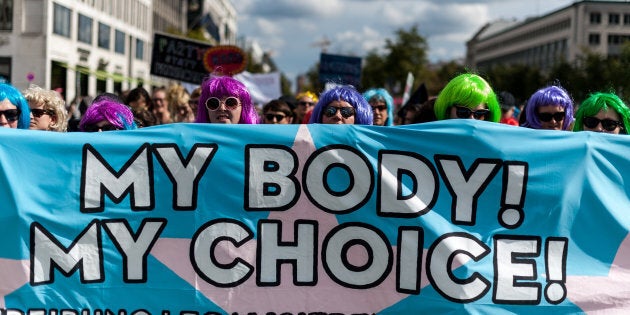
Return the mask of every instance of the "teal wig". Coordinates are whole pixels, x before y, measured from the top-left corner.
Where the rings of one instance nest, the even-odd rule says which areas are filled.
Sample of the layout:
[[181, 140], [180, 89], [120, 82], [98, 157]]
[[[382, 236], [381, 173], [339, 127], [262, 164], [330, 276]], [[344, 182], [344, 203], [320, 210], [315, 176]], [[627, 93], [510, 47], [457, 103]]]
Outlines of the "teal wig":
[[616, 94], [612, 93], [597, 92], [592, 94], [582, 102], [575, 114], [575, 123], [572, 131], [583, 131], [583, 121], [584, 117], [589, 117], [597, 115], [602, 110], [607, 111], [611, 109], [618, 113], [623, 124], [623, 129], [620, 133], [628, 134], [628, 131], [630, 127], [630, 109]]
[[393, 111], [394, 103], [393, 98], [388, 92], [388, 91], [382, 88], [377, 89], [369, 89], [363, 93], [363, 97], [369, 102], [373, 99], [381, 100], [384, 101], [387, 107], [387, 113], [388, 117], [384, 125], [387, 126], [393, 126], [393, 115], [394, 117]]
[[7, 99], [10, 103], [17, 107], [20, 113], [18, 117], [17, 129], [29, 129], [30, 123], [30, 109], [27, 101], [21, 93], [21, 92], [11, 85], [6, 83], [0, 83], [0, 101]]
[[476, 74], [467, 73], [459, 75], [451, 80], [442, 90], [437, 97], [434, 108], [435, 115], [438, 120], [448, 119], [451, 107], [456, 105], [473, 109], [480, 104], [485, 104], [490, 112], [490, 116], [485, 120], [495, 122], [499, 122], [501, 115], [500, 107], [495, 93], [489, 83], [480, 76]]

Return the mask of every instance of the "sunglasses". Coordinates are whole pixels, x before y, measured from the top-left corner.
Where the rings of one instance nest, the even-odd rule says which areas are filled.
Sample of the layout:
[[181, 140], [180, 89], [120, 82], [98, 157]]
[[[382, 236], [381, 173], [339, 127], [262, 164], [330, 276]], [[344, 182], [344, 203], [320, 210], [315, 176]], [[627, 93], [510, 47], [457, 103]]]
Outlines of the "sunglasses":
[[485, 119], [485, 117], [491, 112], [487, 109], [471, 110], [470, 108], [459, 106], [455, 106], [456, 108], [456, 116], [459, 118], [467, 119], [471, 117], [471, 115], [476, 119], [478, 120]]
[[387, 106], [385, 105], [382, 105], [378, 106], [372, 106], [372, 110], [375, 111], [385, 111], [387, 110]]
[[21, 113], [19, 109], [10, 109], [8, 110], [0, 111], [0, 115], [3, 115], [8, 122], [13, 122], [18, 120], [19, 116]]
[[314, 102], [311, 102], [302, 101], [298, 102], [299, 105], [308, 106], [313, 106], [314, 104]]
[[601, 123], [603, 129], [607, 131], [612, 131], [616, 129], [618, 127], [622, 128], [623, 126], [621, 122], [610, 119], [605, 119], [601, 120], [597, 118], [593, 117], [584, 117], [583, 120], [583, 124], [590, 129], [593, 129], [597, 127], [597, 125]]
[[226, 101], [222, 101], [218, 98], [214, 97], [211, 97], [207, 99], [205, 103], [205, 107], [210, 111], [214, 111], [218, 110], [222, 102], [225, 105], [226, 109], [231, 111], [235, 109], [240, 105], [240, 101], [235, 97], [229, 97], [224, 100]]
[[355, 111], [353, 107], [339, 107], [329, 106], [324, 109], [324, 115], [327, 117], [332, 117], [336, 115], [338, 111], [342, 113], [341, 114], [343, 118], [347, 118], [351, 117], [355, 115]]
[[114, 125], [108, 124], [103, 126], [91, 125], [85, 125], [83, 128], [84, 131], [87, 132], [109, 131], [122, 130]]
[[265, 114], [265, 119], [269, 121], [273, 121], [275, 117], [276, 122], [277, 121], [280, 121], [284, 119], [285, 119], [286, 115], [274, 114]]
[[551, 121], [552, 118], [557, 122], [563, 121], [565, 116], [565, 112], [558, 112], [554, 113], [537, 113], [537, 115], [540, 121], [544, 122], [548, 122]]
[[30, 110], [34, 117], [39, 118], [43, 116], [45, 114], [50, 116], [54, 116], [54, 111], [50, 110], [35, 108], [30, 109]]

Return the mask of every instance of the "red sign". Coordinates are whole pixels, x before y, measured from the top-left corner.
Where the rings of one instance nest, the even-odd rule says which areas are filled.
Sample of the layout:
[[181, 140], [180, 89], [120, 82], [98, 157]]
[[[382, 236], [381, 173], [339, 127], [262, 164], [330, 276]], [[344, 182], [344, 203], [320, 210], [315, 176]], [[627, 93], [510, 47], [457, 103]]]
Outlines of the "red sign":
[[237, 46], [217, 46], [207, 49], [203, 59], [206, 70], [211, 73], [222, 75], [233, 75], [241, 72], [245, 69], [246, 63], [245, 53]]

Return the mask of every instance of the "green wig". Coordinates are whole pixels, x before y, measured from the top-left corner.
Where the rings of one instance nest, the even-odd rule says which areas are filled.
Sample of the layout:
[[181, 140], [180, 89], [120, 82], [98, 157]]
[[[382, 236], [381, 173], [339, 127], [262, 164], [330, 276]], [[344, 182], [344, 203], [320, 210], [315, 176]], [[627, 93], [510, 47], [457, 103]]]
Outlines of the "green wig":
[[480, 104], [485, 104], [490, 111], [490, 116], [485, 120], [495, 122], [499, 122], [501, 115], [501, 110], [496, 95], [489, 83], [480, 76], [476, 74], [466, 73], [453, 78], [442, 90], [437, 97], [434, 108], [435, 115], [438, 120], [449, 119], [448, 113], [453, 105], [466, 107], [473, 109]]
[[623, 124], [623, 130], [620, 132], [627, 134], [630, 127], [630, 110], [628, 107], [616, 94], [612, 93], [597, 92], [592, 94], [582, 102], [575, 115], [575, 123], [572, 131], [583, 131], [583, 118], [597, 115], [602, 110], [607, 111], [611, 109], [617, 112], [620, 117]]

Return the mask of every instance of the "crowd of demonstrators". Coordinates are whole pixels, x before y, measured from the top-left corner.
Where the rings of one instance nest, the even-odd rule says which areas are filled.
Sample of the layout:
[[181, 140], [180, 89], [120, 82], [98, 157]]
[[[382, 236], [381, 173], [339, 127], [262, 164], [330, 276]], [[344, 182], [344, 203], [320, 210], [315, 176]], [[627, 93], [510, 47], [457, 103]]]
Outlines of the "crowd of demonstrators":
[[437, 96], [427, 96], [414, 98], [397, 111], [392, 95], [385, 88], [369, 88], [362, 92], [349, 85], [338, 85], [319, 94], [308, 90], [294, 96], [286, 95], [259, 105], [254, 104], [247, 87], [241, 82], [229, 76], [210, 76], [190, 92], [180, 84], [173, 84], [168, 87], [156, 87], [151, 93], [141, 86], [117, 94], [103, 93], [95, 97], [85, 96], [76, 99], [67, 105], [57, 91], [49, 90], [33, 85], [21, 92], [9, 84], [0, 83], [0, 127], [54, 131], [95, 131], [128, 130], [169, 123], [276, 124], [350, 124], [384, 126], [424, 123], [449, 119], [473, 119], [535, 129], [602, 132], [614, 134], [627, 134], [630, 127], [630, 110], [620, 97], [612, 92], [594, 92], [580, 104], [575, 104], [569, 92], [557, 84], [543, 87], [533, 93], [520, 107], [512, 94], [507, 91], [495, 93], [489, 82], [476, 73], [464, 73], [456, 76], [441, 89]]

